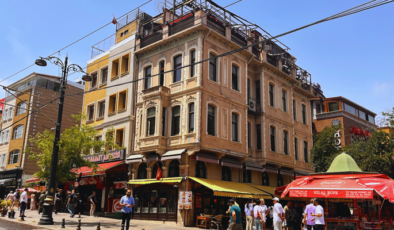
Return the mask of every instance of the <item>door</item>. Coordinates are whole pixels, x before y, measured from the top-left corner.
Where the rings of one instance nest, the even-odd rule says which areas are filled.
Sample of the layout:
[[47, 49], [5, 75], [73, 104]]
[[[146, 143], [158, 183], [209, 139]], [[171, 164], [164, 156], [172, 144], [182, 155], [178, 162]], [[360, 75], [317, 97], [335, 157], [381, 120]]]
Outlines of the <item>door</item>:
[[149, 218], [149, 212], [150, 200], [151, 196], [150, 191], [145, 190], [145, 191], [142, 192], [142, 200], [141, 205], [142, 203], [141, 212], [141, 219], [146, 220], [150, 219]]
[[152, 190], [151, 193], [149, 205], [150, 207], [149, 216], [149, 220], [158, 220], [158, 190]]
[[167, 220], [168, 199], [167, 194], [167, 190], [160, 190], [159, 192], [158, 209], [158, 220]]

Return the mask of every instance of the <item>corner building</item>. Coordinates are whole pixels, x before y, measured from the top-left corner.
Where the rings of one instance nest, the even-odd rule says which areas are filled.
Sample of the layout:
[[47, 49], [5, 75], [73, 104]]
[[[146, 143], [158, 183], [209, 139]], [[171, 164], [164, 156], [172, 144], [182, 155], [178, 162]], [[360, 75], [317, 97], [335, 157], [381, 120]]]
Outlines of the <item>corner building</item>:
[[[163, 12], [155, 17], [138, 21], [135, 50], [136, 85], [135, 136], [132, 154], [125, 161], [131, 165], [131, 184], [135, 201], [134, 218], [174, 222], [180, 225], [193, 226], [199, 223], [200, 214], [223, 215], [228, 208], [227, 201], [236, 196], [238, 204], [243, 205], [248, 197], [262, 197], [271, 198], [275, 188], [291, 182], [296, 175], [305, 175], [314, 171], [309, 162], [309, 152], [312, 146], [312, 113], [310, 109], [310, 98], [315, 97], [309, 73], [295, 64], [296, 59], [289, 53], [286, 46], [275, 40], [271, 40], [244, 50], [181, 69], [177, 68], [198, 62], [268, 38], [262, 30], [248, 27], [250, 23], [211, 1], [190, 1], [175, 6], [175, 10], [168, 2]], [[184, 191], [192, 191], [192, 198], [188, 204], [180, 194]], [[163, 171], [163, 179], [159, 181], [155, 179], [159, 167]]]

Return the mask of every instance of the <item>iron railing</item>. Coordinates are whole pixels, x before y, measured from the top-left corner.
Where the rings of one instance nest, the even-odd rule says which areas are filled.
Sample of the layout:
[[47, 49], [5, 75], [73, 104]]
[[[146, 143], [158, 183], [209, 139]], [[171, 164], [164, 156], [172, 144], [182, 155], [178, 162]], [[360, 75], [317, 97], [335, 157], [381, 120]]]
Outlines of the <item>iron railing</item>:
[[255, 56], [255, 60], [256, 58], [259, 62], [261, 60], [259, 48], [258, 50], [258, 47], [254, 46], [252, 48], [252, 52]]
[[267, 54], [267, 62], [272, 65], [276, 67], [278, 67], [278, 62], [276, 57], [274, 56], [270, 56], [272, 55]]
[[143, 23], [146, 21], [151, 19], [152, 17], [148, 14], [142, 11], [139, 8], [135, 10], [124, 16], [123, 18], [119, 19], [116, 25], [116, 30], [118, 30], [122, 28], [130, 23], [135, 20], [138, 19]]
[[192, 15], [171, 25], [169, 29], [170, 29], [169, 34], [170, 36], [184, 30], [193, 26], [194, 26], [194, 16], [192, 13]]
[[224, 36], [225, 36], [225, 32], [226, 30], [224, 26], [222, 25], [224, 24], [212, 16], [208, 16], [207, 19], [207, 26], [209, 27], [216, 32]]
[[244, 37], [243, 37], [238, 33], [234, 31], [232, 31], [231, 36], [231, 41], [235, 42], [236, 43], [241, 46], [246, 46], [247, 44], [247, 42]]
[[142, 48], [163, 39], [163, 31], [156, 31], [154, 33], [142, 38], [140, 44], [140, 48]]
[[101, 41], [96, 44], [92, 46], [92, 49], [91, 58], [93, 58], [105, 52], [110, 49], [110, 47], [114, 45], [116, 41], [116, 34], [114, 34], [110, 36]]

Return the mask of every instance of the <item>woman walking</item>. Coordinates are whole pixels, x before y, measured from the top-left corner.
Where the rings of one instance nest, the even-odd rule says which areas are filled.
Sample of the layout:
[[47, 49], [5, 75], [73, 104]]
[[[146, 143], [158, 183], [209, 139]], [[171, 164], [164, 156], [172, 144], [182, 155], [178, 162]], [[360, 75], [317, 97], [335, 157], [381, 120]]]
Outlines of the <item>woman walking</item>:
[[245, 205], [246, 224], [246, 230], [253, 230], [253, 206], [252, 199], [248, 199], [246, 204]]
[[261, 209], [260, 207], [262, 213], [263, 223], [263, 230], [266, 230], [266, 216], [268, 215], [269, 211], [269, 210], [265, 204], [265, 201], [262, 197], [260, 200], [261, 204], [260, 202]]

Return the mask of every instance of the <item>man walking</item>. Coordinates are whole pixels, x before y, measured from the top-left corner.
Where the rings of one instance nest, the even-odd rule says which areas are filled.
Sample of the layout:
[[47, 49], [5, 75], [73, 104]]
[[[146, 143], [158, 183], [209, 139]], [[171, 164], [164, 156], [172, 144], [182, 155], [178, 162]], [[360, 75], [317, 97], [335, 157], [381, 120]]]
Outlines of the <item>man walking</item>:
[[63, 205], [62, 196], [62, 189], [59, 189], [57, 193], [55, 195], [55, 204], [54, 211], [56, 215], [57, 213], [57, 212], [61, 211], [62, 205]]
[[72, 192], [69, 197], [67, 205], [68, 205], [68, 209], [70, 213], [70, 217], [73, 218], [74, 216], [76, 204], [77, 198], [75, 192], [75, 190], [72, 190]]
[[21, 206], [20, 209], [20, 217], [25, 217], [25, 211], [27, 206], [28, 198], [27, 193], [28, 189], [26, 188], [25, 188], [20, 197]]
[[275, 197], [273, 200], [274, 205], [273, 210], [273, 218], [274, 230], [282, 230], [282, 221], [285, 220], [285, 213], [282, 206], [279, 202], [279, 198]]
[[41, 212], [41, 210], [43, 207], [46, 195], [45, 196], [45, 192], [42, 192], [40, 196], [39, 195], [39, 199], [38, 214], [42, 213]]
[[287, 205], [286, 205], [284, 209], [285, 213], [286, 219], [287, 230], [295, 230], [296, 221], [296, 217], [297, 215], [296, 210], [292, 201], [289, 201]]
[[312, 229], [315, 225], [315, 220], [312, 215], [313, 214], [314, 216], [316, 207], [314, 205], [314, 199], [311, 199], [309, 204], [306, 206], [304, 214], [304, 225], [308, 226], [307, 227], [307, 230], [312, 230]]
[[324, 218], [324, 210], [322, 206], [320, 204], [320, 200], [316, 198], [314, 200], [314, 204], [316, 207], [314, 215], [313, 213], [311, 214], [314, 218], [315, 222], [314, 230], [324, 230], [325, 225]]
[[241, 208], [240, 210], [239, 206], [235, 205], [235, 201], [232, 199], [229, 200], [230, 210], [230, 224], [228, 228], [228, 230], [243, 230], [241, 216]]
[[127, 190], [126, 195], [122, 197], [120, 201], [120, 205], [122, 206], [122, 223], [123, 227], [126, 221], [126, 226], [125, 230], [129, 230], [129, 226], [132, 209], [135, 203], [133, 198], [131, 195], [131, 190]]
[[97, 202], [96, 193], [97, 192], [93, 191], [91, 196], [90, 197], [90, 207], [91, 205], [90, 210], [90, 217], [94, 217], [94, 214], [96, 207]]

